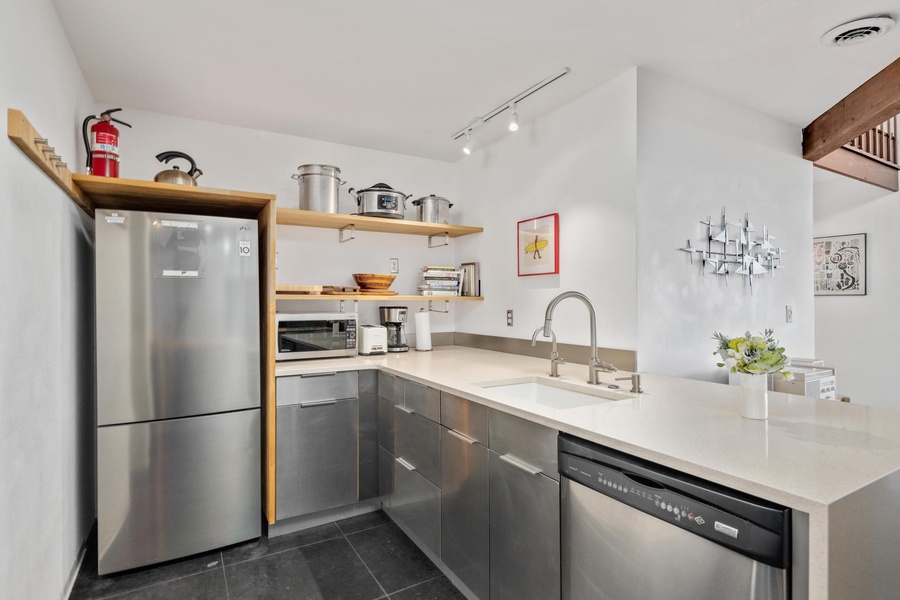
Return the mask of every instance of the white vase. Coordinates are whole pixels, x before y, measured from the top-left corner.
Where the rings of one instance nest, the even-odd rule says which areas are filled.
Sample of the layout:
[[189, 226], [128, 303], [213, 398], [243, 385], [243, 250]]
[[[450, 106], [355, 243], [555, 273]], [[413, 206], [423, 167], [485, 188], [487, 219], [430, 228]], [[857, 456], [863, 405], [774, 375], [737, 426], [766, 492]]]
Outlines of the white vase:
[[749, 419], [766, 420], [768, 417], [768, 375], [762, 374], [753, 374], [741, 373], [741, 416]]

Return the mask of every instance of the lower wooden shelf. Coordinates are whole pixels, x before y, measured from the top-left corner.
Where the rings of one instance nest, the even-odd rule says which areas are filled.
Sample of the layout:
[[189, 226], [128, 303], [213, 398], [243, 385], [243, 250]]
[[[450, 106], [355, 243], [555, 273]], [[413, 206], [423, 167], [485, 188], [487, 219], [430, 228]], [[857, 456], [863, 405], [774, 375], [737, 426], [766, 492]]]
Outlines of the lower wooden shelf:
[[460, 296], [432, 296], [410, 295], [386, 295], [364, 294], [302, 294], [286, 292], [276, 292], [276, 300], [292, 300], [311, 301], [334, 300], [379, 301], [483, 301], [484, 297]]

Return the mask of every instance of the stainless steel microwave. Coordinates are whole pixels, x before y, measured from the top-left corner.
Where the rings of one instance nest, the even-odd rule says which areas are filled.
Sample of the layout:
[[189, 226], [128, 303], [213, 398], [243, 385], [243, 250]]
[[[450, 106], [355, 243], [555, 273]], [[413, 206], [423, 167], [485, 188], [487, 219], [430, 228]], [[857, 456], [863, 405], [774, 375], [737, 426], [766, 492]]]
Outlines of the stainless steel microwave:
[[276, 361], [351, 356], [357, 355], [357, 325], [358, 317], [356, 313], [277, 313], [276, 350]]

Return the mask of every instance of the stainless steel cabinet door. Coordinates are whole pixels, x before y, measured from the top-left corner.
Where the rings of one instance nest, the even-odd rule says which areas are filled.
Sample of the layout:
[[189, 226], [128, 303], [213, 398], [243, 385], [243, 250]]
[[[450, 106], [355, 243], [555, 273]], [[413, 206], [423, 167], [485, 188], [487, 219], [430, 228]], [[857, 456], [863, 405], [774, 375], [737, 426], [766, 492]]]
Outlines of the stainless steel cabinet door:
[[559, 483], [539, 473], [537, 469], [491, 451], [490, 460], [490, 600], [558, 600], [560, 596], [560, 506]]
[[416, 468], [419, 473], [435, 485], [440, 487], [440, 448], [441, 444], [440, 435], [440, 425], [416, 413], [410, 412], [408, 408], [399, 405], [394, 407], [395, 417], [395, 456], [403, 459]]
[[359, 372], [358, 386], [359, 390], [359, 500], [365, 500], [378, 497], [379, 493], [378, 472], [377, 407], [378, 400], [377, 393], [377, 373], [371, 370]]
[[276, 503], [276, 517], [281, 519], [354, 503], [358, 498], [358, 399], [320, 400], [277, 408]]
[[393, 501], [395, 457], [382, 447], [378, 448], [378, 474], [379, 494], [384, 508], [388, 510], [392, 508]]
[[406, 526], [413, 534], [416, 540], [440, 558], [441, 546], [440, 536], [441, 526], [441, 490], [416, 472], [413, 467], [398, 457], [394, 465], [394, 488], [391, 504], [392, 516]]
[[480, 600], [488, 600], [490, 591], [489, 572], [490, 553], [489, 546], [489, 471], [488, 449], [457, 432], [442, 427], [441, 443], [442, 468], [441, 505], [441, 559]]
[[255, 410], [143, 423], [100, 427], [97, 431], [98, 457], [97, 489], [98, 505], [98, 558], [100, 575], [185, 556], [258, 537], [261, 525], [260, 468], [260, 412]]
[[557, 443], [558, 431], [497, 410], [489, 410], [489, 433], [490, 449], [502, 455], [510, 455], [530, 465], [540, 468], [543, 474], [558, 481]]
[[446, 392], [441, 392], [441, 425], [463, 434], [484, 446], [489, 447], [488, 432], [489, 408]]
[[378, 430], [377, 434], [379, 446], [384, 448], [391, 453], [395, 453], [395, 403], [390, 399], [383, 396], [378, 396]]
[[439, 390], [404, 379], [404, 398], [402, 404], [426, 418], [437, 423], [440, 423], [440, 394]]

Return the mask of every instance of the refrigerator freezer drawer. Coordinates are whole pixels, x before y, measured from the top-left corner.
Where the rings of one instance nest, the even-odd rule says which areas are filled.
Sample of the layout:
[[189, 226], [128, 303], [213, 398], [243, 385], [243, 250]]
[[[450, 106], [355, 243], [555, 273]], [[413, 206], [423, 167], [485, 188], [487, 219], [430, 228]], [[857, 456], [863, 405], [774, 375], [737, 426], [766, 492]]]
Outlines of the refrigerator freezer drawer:
[[101, 575], [198, 553], [260, 536], [261, 526], [260, 461], [260, 409], [163, 421], [98, 427], [98, 559]]

